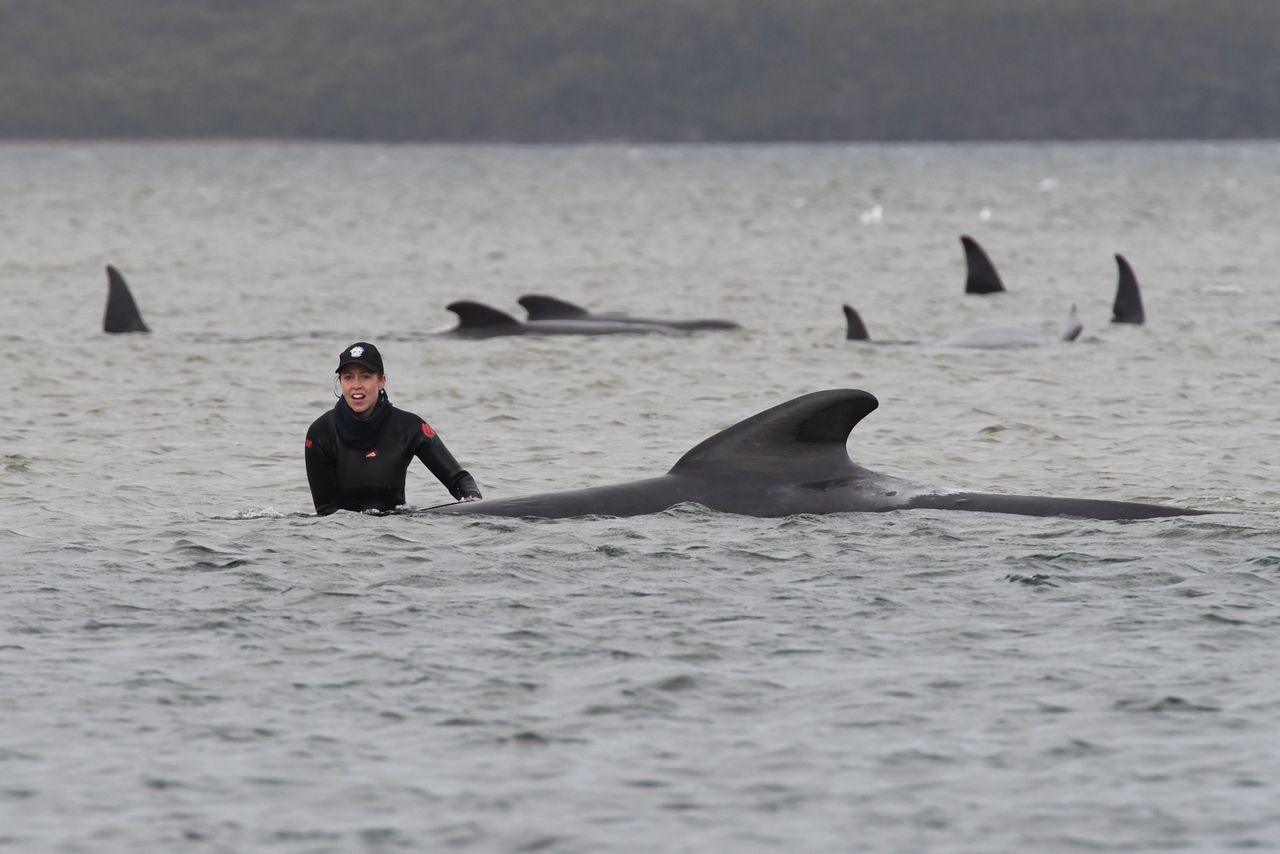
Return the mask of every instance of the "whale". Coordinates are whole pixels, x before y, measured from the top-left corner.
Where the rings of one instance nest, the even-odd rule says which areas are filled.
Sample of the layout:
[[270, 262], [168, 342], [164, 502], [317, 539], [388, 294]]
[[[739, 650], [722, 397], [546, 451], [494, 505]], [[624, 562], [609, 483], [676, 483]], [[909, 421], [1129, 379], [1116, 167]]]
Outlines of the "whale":
[[842, 306], [846, 321], [846, 340], [857, 341], [886, 346], [914, 346], [923, 345], [923, 341], [916, 339], [872, 339], [867, 327], [860, 314], [855, 308], [846, 303]]
[[794, 515], [929, 510], [970, 511], [1045, 517], [1058, 516], [1103, 520], [1131, 520], [1204, 514], [1209, 511], [1127, 501], [936, 490], [901, 478], [872, 471], [853, 462], [846, 448], [852, 429], [879, 406], [875, 395], [860, 389], [832, 389], [813, 392], [781, 403], [735, 424], [692, 447], [665, 474], [641, 480], [510, 498], [492, 498], [411, 511], [417, 513], [560, 519], [584, 517], [628, 517], [658, 513], [680, 504], [698, 504], [717, 512], [767, 518]]
[[[152, 332], [143, 320], [125, 278], [115, 266], [107, 264], [108, 292], [103, 328], [106, 333]], [[257, 343], [265, 341], [295, 339], [339, 339], [349, 337], [349, 332], [292, 331], [250, 335], [223, 333], [185, 333], [182, 337], [194, 341], [238, 344]]]
[[[522, 322], [500, 310], [477, 302], [457, 301], [447, 307], [460, 318], [457, 326], [435, 334], [450, 337], [482, 339], [501, 336], [598, 335], [623, 334], [674, 334], [673, 330], [662, 325], [597, 319], [575, 320], [542, 320]], [[149, 332], [122, 274], [113, 266], [107, 265], [109, 288], [103, 331], [110, 333]], [[245, 343], [286, 338], [343, 338], [344, 334], [316, 331], [292, 331], [252, 336], [229, 336], [220, 334], [202, 337], [207, 339], [235, 343]], [[382, 337], [399, 338], [404, 335], [389, 334]]]
[[656, 325], [675, 330], [726, 330], [741, 329], [740, 324], [730, 320], [715, 318], [703, 318], [680, 320], [638, 317], [621, 312], [594, 312], [571, 302], [550, 296], [538, 294], [524, 294], [516, 301], [524, 308], [530, 321], [563, 320], [619, 322]]
[[118, 333], [151, 332], [143, 320], [137, 305], [123, 276], [113, 265], [107, 265], [108, 291], [103, 327], [104, 332], [114, 334]]
[[865, 323], [856, 309], [846, 303], [843, 307], [846, 320], [846, 339], [880, 345], [897, 346], [923, 345], [927, 343], [932, 346], [992, 350], [1024, 349], [1047, 346], [1055, 343], [1075, 341], [1084, 329], [1079, 317], [1076, 305], [1072, 304], [1066, 318], [1061, 322], [1058, 337], [1050, 338], [1032, 330], [1010, 326], [989, 326], [979, 327], [932, 342], [906, 339], [896, 340], [879, 340], [871, 338]]
[[983, 295], [1005, 292], [1006, 289], [998, 273], [985, 251], [976, 240], [967, 235], [962, 235], [960, 239], [964, 250], [966, 269], [965, 293]]
[[1112, 323], [1126, 323], [1140, 325], [1145, 323], [1145, 312], [1138, 282], [1130, 263], [1119, 253], [1114, 255], [1118, 268], [1118, 283], [1113, 308]]
[[483, 303], [464, 300], [450, 303], [446, 308], [458, 316], [458, 325], [438, 334], [448, 337], [471, 339], [483, 339], [506, 336], [602, 335], [625, 334], [673, 334], [670, 329], [654, 324], [632, 323], [602, 319], [553, 319], [521, 321], [511, 315]]

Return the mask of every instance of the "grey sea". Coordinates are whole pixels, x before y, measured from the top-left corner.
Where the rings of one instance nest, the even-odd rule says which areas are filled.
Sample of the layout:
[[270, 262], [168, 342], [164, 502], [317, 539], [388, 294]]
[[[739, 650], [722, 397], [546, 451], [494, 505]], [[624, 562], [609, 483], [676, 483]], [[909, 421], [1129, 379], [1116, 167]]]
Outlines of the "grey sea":
[[[0, 469], [0, 850], [20, 852], [481, 852], [1206, 851], [1280, 848], [1280, 276], [1280, 143], [1220, 144], [456, 147], [253, 143], [0, 144], [0, 332], [7, 391]], [[332, 404], [337, 353], [357, 339], [382, 347], [392, 401], [428, 419], [492, 498], [660, 475], [700, 440], [763, 409], [817, 389], [865, 388], [881, 400], [847, 444], [860, 465], [943, 488], [1145, 501], [1218, 511], [1216, 515], [1119, 522], [936, 511], [746, 519], [687, 504], [650, 517], [553, 521], [352, 514], [315, 518], [302, 464], [305, 428]], [[733, 318], [743, 330], [679, 335], [453, 340], [448, 302], [473, 298], [522, 316], [515, 298], [531, 291], [634, 315]], [[1016, 325], [1051, 336], [1074, 303], [1085, 328], [1077, 342], [1014, 352], [846, 342], [842, 303], [857, 307], [875, 337], [938, 341], [978, 325]], [[107, 263], [125, 274], [152, 334], [103, 334]], [[1111, 325], [1118, 252], [1134, 264], [1147, 305], [1146, 326]], [[1009, 291], [989, 298], [964, 295], [963, 233], [985, 246]], [[407, 495], [416, 508], [450, 500], [415, 462]]]

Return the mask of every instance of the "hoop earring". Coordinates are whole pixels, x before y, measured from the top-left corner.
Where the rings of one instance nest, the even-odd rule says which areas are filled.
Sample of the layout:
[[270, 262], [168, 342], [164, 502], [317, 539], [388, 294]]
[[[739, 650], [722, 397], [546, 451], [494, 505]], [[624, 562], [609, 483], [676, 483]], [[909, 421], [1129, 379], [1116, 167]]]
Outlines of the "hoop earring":
[[342, 396], [340, 381], [341, 379], [335, 376], [333, 382], [333, 390], [335, 398], [341, 398]]

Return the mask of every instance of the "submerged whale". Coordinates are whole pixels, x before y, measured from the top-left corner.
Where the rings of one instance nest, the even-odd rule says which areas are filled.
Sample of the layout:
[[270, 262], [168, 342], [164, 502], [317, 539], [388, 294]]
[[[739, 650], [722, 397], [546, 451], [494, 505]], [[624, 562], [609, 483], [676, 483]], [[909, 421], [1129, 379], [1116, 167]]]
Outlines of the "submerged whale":
[[1119, 276], [1113, 310], [1112, 323], [1145, 324], [1145, 314], [1138, 282], [1130, 264], [1122, 255], [1116, 253], [1115, 258], [1117, 263]]
[[458, 316], [458, 325], [439, 334], [443, 336], [477, 339], [505, 336], [600, 335], [623, 334], [671, 334], [672, 330], [655, 324], [632, 323], [603, 319], [554, 319], [521, 321], [500, 310], [481, 303], [463, 300], [450, 303], [446, 308]]
[[1005, 292], [1006, 289], [1000, 277], [985, 251], [972, 237], [964, 235], [960, 237], [964, 251], [966, 264], [966, 275], [965, 292], [969, 294], [978, 294], [982, 295]]
[[720, 330], [741, 329], [740, 325], [734, 321], [715, 318], [706, 318], [679, 320], [635, 317], [622, 312], [592, 312], [574, 303], [546, 295], [525, 294], [516, 301], [526, 310], [529, 321], [560, 320], [578, 320], [620, 322], [661, 326], [675, 330]]
[[658, 513], [680, 503], [696, 503], [720, 512], [760, 517], [920, 509], [977, 511], [1038, 516], [1064, 516], [1106, 520], [1140, 519], [1184, 515], [1200, 515], [1206, 511], [1123, 501], [939, 491], [863, 468], [851, 460], [846, 445], [851, 430], [879, 405], [874, 395], [862, 390], [836, 389], [811, 393], [775, 406], [728, 428], [692, 448], [664, 475], [642, 480], [575, 490], [453, 504], [416, 512], [467, 514], [513, 517], [558, 518], [597, 516], [621, 517]]
[[[437, 334], [451, 337], [472, 338], [524, 335], [542, 335], [673, 334], [673, 329], [661, 324], [599, 318], [570, 320], [540, 320], [523, 322], [495, 308], [477, 302], [460, 301], [449, 304], [448, 309], [459, 316], [458, 326]], [[149, 332], [123, 277], [115, 267], [107, 266], [109, 290], [103, 329], [109, 333]], [[336, 338], [349, 337], [344, 334], [314, 331], [298, 331], [250, 336], [212, 336], [216, 340], [240, 343], [287, 338]], [[383, 337], [404, 337], [392, 334]]]
[[108, 295], [105, 312], [103, 330], [107, 333], [149, 332], [150, 330], [143, 321], [138, 308], [123, 275], [113, 266], [107, 265], [106, 270], [108, 278]]
[[[1037, 332], [1019, 327], [1001, 326], [980, 327], [933, 342], [929, 342], [932, 346], [998, 350], [1005, 349], [1022, 349], [1046, 346], [1058, 342], [1070, 342], [1076, 340], [1083, 330], [1076, 307], [1073, 303], [1066, 318], [1062, 321], [1057, 338], [1049, 338]], [[917, 340], [875, 340], [871, 338], [866, 326], [859, 313], [846, 303], [843, 308], [846, 319], [846, 339], [882, 345], [921, 345], [927, 343]]]

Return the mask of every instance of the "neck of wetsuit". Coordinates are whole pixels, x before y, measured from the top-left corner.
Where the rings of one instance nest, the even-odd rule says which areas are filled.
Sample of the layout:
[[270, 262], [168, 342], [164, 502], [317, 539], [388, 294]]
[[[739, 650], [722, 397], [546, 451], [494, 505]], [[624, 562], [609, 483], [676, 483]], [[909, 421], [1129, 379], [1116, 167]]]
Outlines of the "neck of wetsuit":
[[379, 391], [378, 401], [366, 417], [360, 418], [342, 397], [335, 404], [336, 425], [339, 439], [346, 445], [362, 450], [371, 450], [376, 446], [379, 435], [393, 407], [384, 389]]

